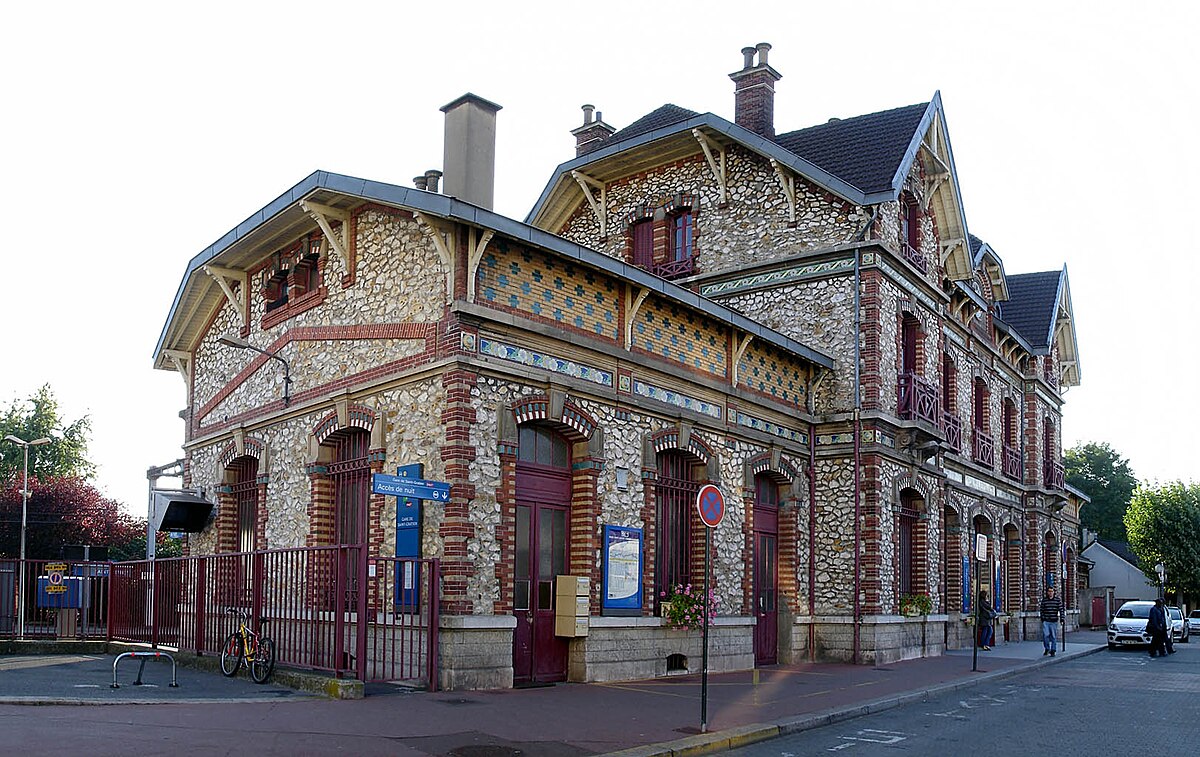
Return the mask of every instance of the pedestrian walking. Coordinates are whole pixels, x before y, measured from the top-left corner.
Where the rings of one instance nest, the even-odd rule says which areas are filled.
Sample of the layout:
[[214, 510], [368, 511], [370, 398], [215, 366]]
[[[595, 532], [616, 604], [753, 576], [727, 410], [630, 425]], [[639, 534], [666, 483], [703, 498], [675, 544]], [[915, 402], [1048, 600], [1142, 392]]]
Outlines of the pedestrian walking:
[[993, 623], [997, 614], [988, 600], [987, 591], [979, 591], [977, 621], [979, 633], [979, 646], [985, 651], [989, 651], [994, 641], [994, 628]]
[[1151, 638], [1149, 654], [1150, 658], [1159, 657], [1167, 656], [1166, 638], [1169, 633], [1169, 629], [1166, 612], [1163, 600], [1160, 598], [1155, 600], [1154, 606], [1150, 608], [1147, 624], [1147, 630], [1150, 634]]
[[1043, 638], [1044, 656], [1055, 656], [1057, 645], [1056, 633], [1059, 622], [1065, 622], [1065, 613], [1062, 602], [1055, 595], [1055, 590], [1053, 586], [1048, 586], [1045, 596], [1042, 600], [1039, 607]]

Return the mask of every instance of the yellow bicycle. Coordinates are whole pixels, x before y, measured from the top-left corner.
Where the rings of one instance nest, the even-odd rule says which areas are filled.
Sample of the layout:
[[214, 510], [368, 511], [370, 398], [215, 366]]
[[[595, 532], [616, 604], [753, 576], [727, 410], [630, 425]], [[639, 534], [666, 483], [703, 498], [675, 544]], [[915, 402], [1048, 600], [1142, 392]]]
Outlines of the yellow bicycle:
[[244, 662], [248, 668], [252, 679], [259, 684], [265, 683], [273, 671], [275, 660], [275, 645], [272, 639], [261, 632], [261, 628], [267, 621], [261, 621], [259, 632], [255, 632], [249, 625], [250, 616], [248, 612], [239, 608], [229, 607], [227, 612], [238, 617], [238, 628], [226, 638], [221, 647], [220, 664], [222, 673], [228, 677], [233, 677]]

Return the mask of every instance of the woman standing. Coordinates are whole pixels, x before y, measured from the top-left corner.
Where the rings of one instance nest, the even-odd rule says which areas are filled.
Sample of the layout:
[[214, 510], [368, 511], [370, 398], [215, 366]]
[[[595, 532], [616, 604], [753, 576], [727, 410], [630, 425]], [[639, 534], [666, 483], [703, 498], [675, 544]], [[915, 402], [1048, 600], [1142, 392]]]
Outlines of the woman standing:
[[998, 613], [992, 608], [985, 591], [980, 590], [978, 600], [977, 625], [979, 629], [979, 646], [985, 651], [989, 651], [994, 641], [994, 631], [993, 622]]

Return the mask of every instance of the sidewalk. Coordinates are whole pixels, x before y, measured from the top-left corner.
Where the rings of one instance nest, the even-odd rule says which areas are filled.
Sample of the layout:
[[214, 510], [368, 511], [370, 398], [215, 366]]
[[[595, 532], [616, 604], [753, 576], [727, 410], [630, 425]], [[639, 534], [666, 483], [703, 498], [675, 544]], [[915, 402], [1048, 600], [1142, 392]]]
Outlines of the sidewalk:
[[[244, 718], [257, 731], [269, 722], [276, 739], [285, 734], [303, 734], [311, 754], [323, 753], [322, 745], [352, 736], [361, 739], [359, 753], [396, 753], [401, 745], [414, 754], [522, 754], [528, 757], [617, 753], [626, 757], [709, 753], [882, 710], [943, 692], [1005, 677], [1105, 649], [1104, 632], [1069, 633], [1066, 647], [1053, 658], [1043, 656], [1040, 642], [1014, 643], [979, 652], [977, 673], [971, 671], [971, 649], [954, 651], [942, 656], [877, 666], [820, 663], [782, 666], [709, 676], [707, 733], [700, 734], [700, 679], [698, 675], [609, 684], [568, 684], [532, 689], [428, 693], [381, 685], [368, 686], [366, 699], [350, 702], [319, 699], [284, 692], [272, 684], [263, 687], [195, 670], [180, 669], [180, 689], [166, 688], [170, 667], [146, 668], [146, 679], [162, 685], [150, 692], [127, 686], [137, 670], [122, 668], [122, 689], [110, 690], [112, 656], [80, 662], [12, 668], [13, 657], [0, 657], [0, 703], [14, 703], [15, 672], [22, 671], [22, 694], [29, 696], [40, 683], [59, 692], [72, 685], [71, 704], [175, 701], [139, 710], [133, 717], [189, 724], [211, 722], [213, 708], [235, 703], [231, 726]], [[39, 704], [55, 703], [40, 697]]]

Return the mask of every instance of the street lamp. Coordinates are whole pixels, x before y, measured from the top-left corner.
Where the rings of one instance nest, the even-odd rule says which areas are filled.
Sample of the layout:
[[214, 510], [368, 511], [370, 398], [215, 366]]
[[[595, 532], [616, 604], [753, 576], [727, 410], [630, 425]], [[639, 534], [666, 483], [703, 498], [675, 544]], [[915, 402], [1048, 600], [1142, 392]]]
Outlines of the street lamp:
[[24, 639], [25, 633], [25, 575], [27, 571], [25, 563], [26, 554], [27, 507], [29, 498], [28, 477], [28, 457], [29, 447], [49, 444], [53, 440], [45, 436], [29, 442], [11, 434], [6, 436], [4, 440], [18, 445], [23, 448], [23, 491], [20, 542], [18, 605], [18, 638]]
[[230, 335], [218, 337], [217, 342], [223, 345], [237, 349], [248, 349], [281, 362], [284, 368], [284, 395], [283, 400], [285, 408], [290, 405], [290, 367], [288, 361], [276, 353], [264, 350], [251, 344], [246, 340]]

